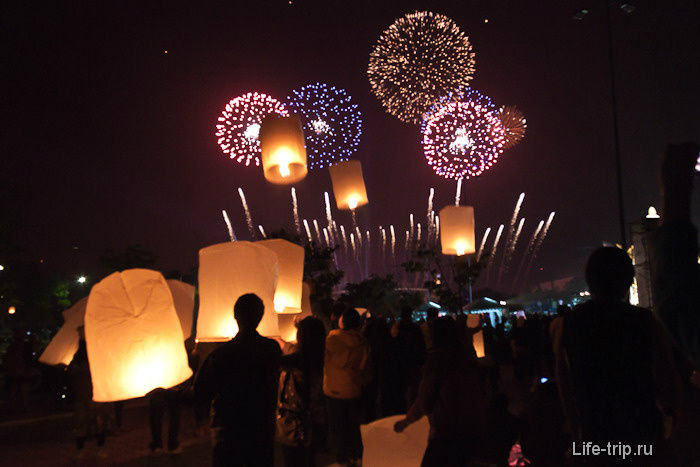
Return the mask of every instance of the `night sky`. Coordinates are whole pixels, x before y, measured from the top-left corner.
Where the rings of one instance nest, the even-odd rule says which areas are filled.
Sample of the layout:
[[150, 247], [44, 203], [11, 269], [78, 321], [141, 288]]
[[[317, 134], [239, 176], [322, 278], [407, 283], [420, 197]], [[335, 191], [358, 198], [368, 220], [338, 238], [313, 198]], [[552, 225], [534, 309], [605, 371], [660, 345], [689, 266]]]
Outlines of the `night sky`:
[[[524, 240], [551, 210], [558, 213], [537, 262], [533, 282], [579, 274], [588, 252], [605, 241], [619, 241], [604, 1], [541, 1], [321, 2], [280, 0], [252, 2], [21, 2], [1, 7], [5, 46], [2, 125], [2, 222], [9, 226], [21, 254], [68, 273], [89, 271], [103, 250], [139, 243], [158, 254], [160, 268], [187, 270], [196, 265], [198, 248], [228, 239], [220, 210], [227, 209], [237, 234], [245, 240], [247, 231], [236, 187], [244, 188], [255, 222], [270, 231], [292, 223], [289, 187], [266, 184], [260, 168], [240, 166], [222, 154], [213, 135], [217, 117], [228, 100], [249, 91], [266, 92], [281, 100], [296, 87], [320, 80], [347, 89], [359, 105], [364, 120], [363, 137], [356, 158], [362, 160], [370, 203], [359, 216], [366, 226], [395, 224], [402, 233], [412, 211], [423, 224], [429, 187], [436, 187], [435, 210], [454, 200], [455, 182], [438, 178], [424, 161], [418, 128], [385, 113], [370, 90], [366, 72], [370, 49], [382, 31], [403, 14], [425, 8], [452, 17], [469, 36], [476, 53], [476, 73], [472, 85], [500, 104], [517, 105], [529, 121], [526, 138], [480, 178], [466, 182], [462, 201], [476, 207], [478, 239], [486, 227], [507, 223], [519, 193], [526, 192]], [[659, 203], [655, 169], [667, 141], [700, 140], [700, 69], [698, 9], [693, 0], [636, 1], [637, 10], [628, 16], [612, 5], [626, 211], [627, 222], [642, 218], [650, 204]], [[332, 191], [327, 170], [317, 170], [297, 186], [301, 217], [323, 219], [323, 191]], [[591, 11], [583, 22], [571, 18], [584, 5]], [[696, 195], [694, 216], [698, 222], [700, 201]]]

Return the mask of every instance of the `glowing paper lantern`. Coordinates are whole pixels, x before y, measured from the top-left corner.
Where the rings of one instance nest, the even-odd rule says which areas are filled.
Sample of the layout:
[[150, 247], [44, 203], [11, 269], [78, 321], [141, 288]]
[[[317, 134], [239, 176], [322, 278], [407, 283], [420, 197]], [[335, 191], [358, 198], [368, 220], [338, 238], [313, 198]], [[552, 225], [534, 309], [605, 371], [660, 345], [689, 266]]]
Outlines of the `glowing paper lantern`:
[[462, 255], [475, 253], [474, 207], [468, 206], [457, 206], [451, 205], [443, 208], [439, 213], [440, 223], [440, 234], [442, 253], [448, 255]]
[[297, 115], [286, 117], [271, 115], [263, 119], [260, 130], [261, 157], [265, 179], [276, 184], [288, 184], [295, 183], [305, 178], [308, 171], [307, 166], [307, 158], [302, 127], [301, 118]]
[[423, 417], [409, 426], [401, 433], [394, 432], [394, 424], [398, 421], [404, 419], [404, 415], [398, 415], [377, 420], [367, 425], [360, 425], [363, 444], [363, 465], [374, 467], [419, 467], [428, 442], [429, 424], [427, 417]]
[[85, 318], [85, 329], [88, 356], [92, 378], [94, 400], [98, 402], [109, 402], [141, 397], [157, 388], [170, 388], [188, 379], [192, 374], [185, 351], [183, 334], [175, 309], [171, 293], [165, 280], [159, 272], [145, 269], [132, 269], [112, 274], [93, 286], [88, 300]]
[[346, 161], [329, 167], [330, 174], [337, 207], [342, 210], [353, 210], [368, 203], [368, 199], [362, 172], [361, 161]]
[[64, 323], [39, 358], [39, 361], [48, 365], [69, 365], [78, 349], [79, 341], [78, 327], [84, 325], [84, 321], [88, 298], [87, 297], [80, 300], [69, 308], [63, 311]]
[[166, 281], [170, 289], [173, 299], [174, 304], [182, 329], [185, 340], [192, 335], [192, 326], [194, 307], [195, 287], [179, 280], [170, 279]]
[[277, 316], [278, 320], [279, 334], [282, 339], [287, 342], [296, 342], [297, 336], [297, 323], [306, 317], [312, 315], [310, 300], [310, 295], [311, 289], [308, 283], [304, 282], [302, 288], [301, 313], [292, 314], [284, 313], [278, 313]]
[[237, 334], [238, 328], [233, 315], [234, 304], [239, 297], [247, 293], [254, 293], [264, 301], [265, 313], [257, 329], [260, 334], [268, 336], [279, 336], [277, 319], [273, 304], [278, 275], [278, 256], [271, 250], [259, 244], [245, 241], [236, 241], [217, 244], [201, 249], [199, 253], [199, 306], [197, 322], [197, 340], [204, 342], [220, 342], [229, 340]]
[[256, 242], [261, 245], [271, 250], [277, 255], [278, 261], [278, 278], [274, 298], [274, 308], [277, 313], [287, 313], [294, 314], [302, 312], [302, 286], [304, 267], [304, 248], [298, 245], [283, 239], [273, 239]]

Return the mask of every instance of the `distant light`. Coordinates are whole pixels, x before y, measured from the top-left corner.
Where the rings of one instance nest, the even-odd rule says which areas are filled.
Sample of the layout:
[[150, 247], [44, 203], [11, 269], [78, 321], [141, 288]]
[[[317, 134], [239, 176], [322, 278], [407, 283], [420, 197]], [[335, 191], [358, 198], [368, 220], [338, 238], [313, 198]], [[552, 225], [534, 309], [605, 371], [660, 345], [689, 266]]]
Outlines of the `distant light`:
[[432, 301], [430, 301], [429, 300], [428, 305], [433, 307], [436, 308], [442, 308], [441, 305], [438, 304]]
[[541, 383], [545, 383], [549, 381], [550, 380], [546, 377], [541, 377], [540, 380]]
[[42, 263], [42, 265], [45, 261], [45, 259], [41, 259], [40, 258], [39, 263]]
[[3, 271], [5, 268], [3, 265], [0, 265], [0, 271]]
[[506, 301], [500, 301], [499, 304], [501, 305], [505, 305], [507, 304]]
[[579, 11], [573, 16], [574, 19], [579, 20], [583, 20], [589, 12], [589, 10], [587, 9], [583, 9]]
[[86, 277], [84, 276], [80, 276], [77, 280], [78, 283], [83, 284], [86, 282]]
[[657, 212], [656, 208], [652, 206], [651, 205], [648, 209], [648, 212], [646, 216], [647, 219], [659, 219], [660, 217]]
[[695, 168], [697, 172], [700, 172], [700, 153], [699, 153]]
[[168, 54], [170, 52], [168, 50], [164, 50], [163, 52], [164, 54]]
[[63, 393], [61, 396], [62, 399], [65, 399], [66, 397], [65, 393], [64, 395]]
[[488, 23], [489, 21], [489, 20], [487, 17], [485, 20], [484, 18], [484, 23]]
[[633, 13], [636, 9], [637, 8], [633, 5], [628, 3], [622, 3], [624, 4], [620, 5], [620, 8], [624, 13], [629, 14]]
[[11, 315], [16, 313], [16, 308], [14, 306], [10, 306], [8, 309], [8, 314], [10, 314]]

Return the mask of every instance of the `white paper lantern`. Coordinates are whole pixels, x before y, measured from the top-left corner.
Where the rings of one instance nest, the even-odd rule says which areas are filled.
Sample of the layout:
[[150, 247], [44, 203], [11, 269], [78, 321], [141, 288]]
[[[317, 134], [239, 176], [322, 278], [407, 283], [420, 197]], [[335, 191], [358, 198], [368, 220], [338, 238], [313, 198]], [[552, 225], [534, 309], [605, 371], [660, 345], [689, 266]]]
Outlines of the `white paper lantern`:
[[304, 282], [302, 286], [302, 303], [301, 312], [296, 314], [277, 313], [278, 320], [279, 334], [282, 339], [287, 342], [296, 342], [297, 338], [297, 323], [308, 316], [312, 316], [312, 312], [310, 298], [311, 287], [308, 283]]
[[475, 253], [474, 207], [468, 206], [459, 206], [451, 205], [445, 207], [439, 212], [440, 226], [440, 234], [442, 253], [446, 255], [462, 255]]
[[195, 287], [179, 280], [170, 279], [166, 281], [170, 289], [173, 299], [174, 304], [182, 329], [185, 340], [190, 337], [192, 333], [192, 325], [194, 309]]
[[85, 318], [85, 329], [88, 356], [93, 384], [93, 399], [98, 402], [109, 402], [141, 397], [157, 388], [170, 388], [185, 381], [192, 375], [184, 345], [184, 338], [171, 293], [166, 281], [159, 272], [145, 269], [131, 269], [112, 274], [93, 286], [88, 300]]
[[257, 243], [240, 241], [216, 244], [202, 249], [199, 253], [199, 306], [197, 322], [197, 340], [203, 342], [217, 342], [228, 341], [236, 335], [238, 328], [233, 316], [234, 304], [239, 297], [248, 293], [254, 293], [262, 300], [265, 306], [264, 316], [257, 329], [260, 334], [267, 336], [279, 336], [277, 317], [274, 311], [274, 296], [278, 275], [278, 256], [271, 250]]
[[273, 239], [256, 242], [263, 246], [274, 252], [278, 258], [278, 276], [277, 285], [274, 298], [274, 308], [277, 313], [287, 313], [296, 314], [301, 312], [302, 300], [302, 286], [304, 267], [304, 258], [305, 252], [303, 247], [283, 239]]
[[304, 140], [304, 136], [300, 117], [296, 115], [285, 117], [270, 115], [263, 119], [259, 133], [262, 163], [265, 179], [276, 184], [292, 184], [304, 179], [308, 171], [307, 166], [307, 158]]
[[330, 174], [337, 208], [343, 210], [353, 210], [368, 203], [368, 198], [363, 177], [361, 162], [356, 160], [352, 160], [339, 163], [329, 167]]
[[423, 417], [407, 427], [402, 433], [396, 433], [393, 427], [396, 422], [404, 419], [405, 415], [398, 415], [377, 420], [367, 425], [361, 425], [361, 429], [363, 445], [363, 465], [374, 467], [419, 467], [427, 445], [429, 433], [429, 422], [427, 417]]
[[72, 361], [79, 345], [79, 340], [78, 327], [84, 325], [84, 319], [88, 298], [86, 297], [73, 304], [70, 308], [63, 311], [64, 323], [39, 358], [39, 362], [49, 365], [69, 365]]

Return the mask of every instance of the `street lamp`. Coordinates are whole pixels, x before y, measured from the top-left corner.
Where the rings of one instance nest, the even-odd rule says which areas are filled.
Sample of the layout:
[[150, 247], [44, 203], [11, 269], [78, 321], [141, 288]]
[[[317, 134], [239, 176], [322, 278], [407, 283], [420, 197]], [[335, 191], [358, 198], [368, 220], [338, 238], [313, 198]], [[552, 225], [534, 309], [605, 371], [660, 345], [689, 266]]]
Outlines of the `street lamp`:
[[[604, 4], [607, 32], [609, 68], [611, 91], [611, 101], [613, 124], [615, 155], [615, 161], [617, 192], [620, 228], [621, 244], [627, 245], [626, 225], [624, 211], [621, 158], [620, 151], [619, 131], [617, 101], [616, 83], [613, 48], [612, 25], [609, 6], [618, 4], [620, 9], [626, 14], [631, 14], [636, 8], [634, 5], [617, 1], [603, 0]], [[572, 17], [576, 20], [582, 20], [588, 16], [590, 12], [588, 9], [581, 9]]]

